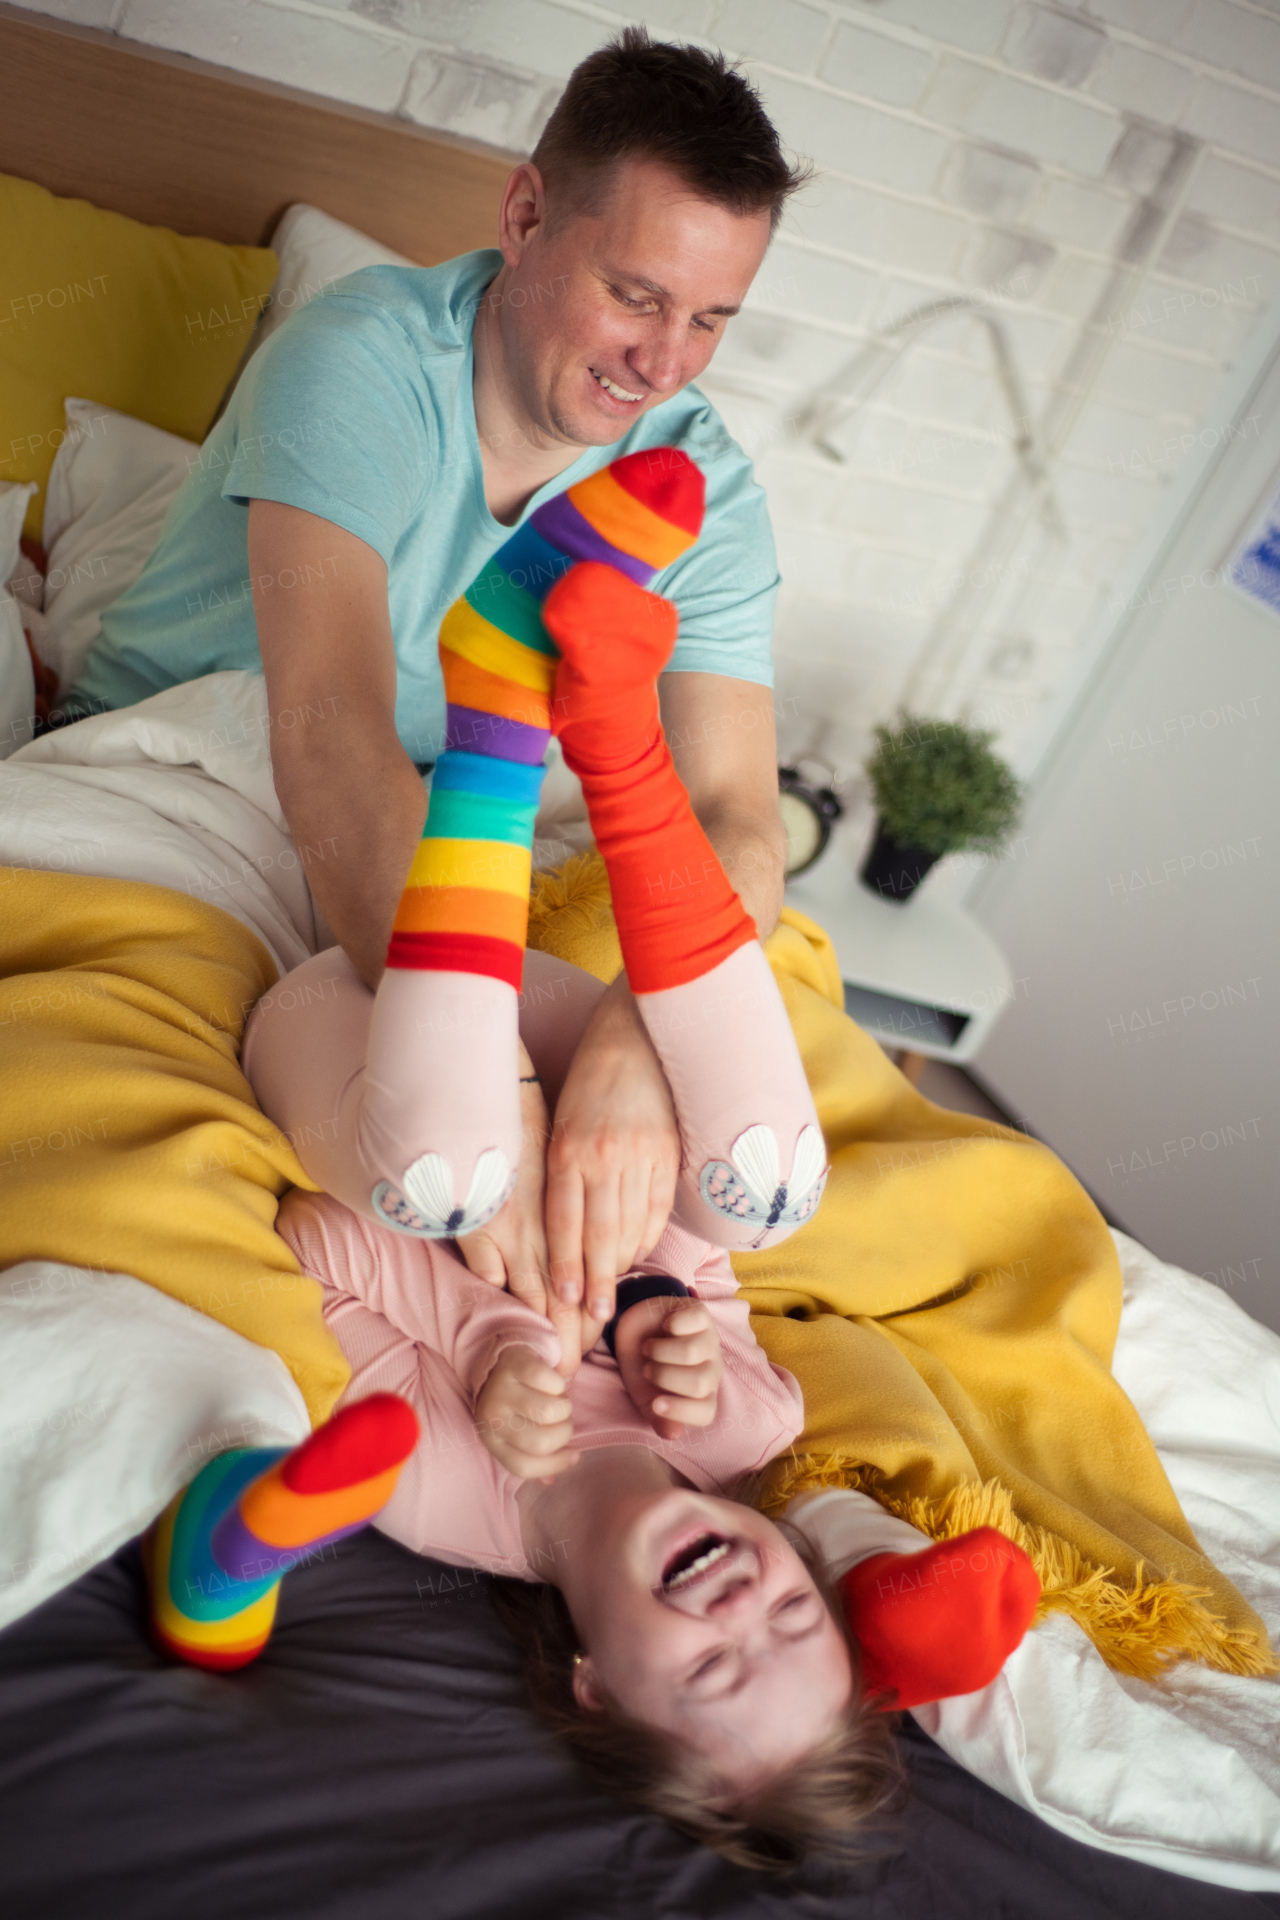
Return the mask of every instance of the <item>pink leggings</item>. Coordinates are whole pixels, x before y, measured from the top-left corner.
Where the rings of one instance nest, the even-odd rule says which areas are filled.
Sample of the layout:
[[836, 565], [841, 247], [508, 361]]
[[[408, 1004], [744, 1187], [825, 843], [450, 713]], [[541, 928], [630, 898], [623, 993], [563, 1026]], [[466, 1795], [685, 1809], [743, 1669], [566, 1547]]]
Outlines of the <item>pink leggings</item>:
[[[697, 1237], [732, 1250], [771, 1244], [785, 1237], [814, 1211], [821, 1194], [826, 1162], [817, 1117], [779, 991], [760, 946], [753, 941], [694, 983], [643, 998], [643, 1014], [670, 1083], [681, 1136], [682, 1162], [672, 1220]], [[306, 1172], [319, 1186], [367, 1219], [379, 1221], [369, 1196], [386, 1162], [384, 1140], [371, 1147], [364, 1111], [366, 1065], [375, 998], [340, 948], [329, 949], [300, 965], [257, 1003], [246, 1029], [242, 1063], [263, 1111], [288, 1135]], [[604, 987], [586, 972], [538, 951], [527, 952], [518, 1024], [552, 1112], [574, 1053]], [[414, 1136], [401, 1142], [401, 1162], [418, 1150]], [[407, 1035], [406, 1058], [423, 1043]]]

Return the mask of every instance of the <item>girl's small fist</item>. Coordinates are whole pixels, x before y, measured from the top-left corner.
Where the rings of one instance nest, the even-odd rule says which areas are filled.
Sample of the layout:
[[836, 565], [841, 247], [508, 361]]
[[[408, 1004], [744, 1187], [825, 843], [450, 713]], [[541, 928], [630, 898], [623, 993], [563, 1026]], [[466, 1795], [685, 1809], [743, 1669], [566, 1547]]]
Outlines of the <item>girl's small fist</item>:
[[718, 1333], [707, 1307], [695, 1300], [661, 1296], [637, 1303], [622, 1315], [615, 1330], [615, 1357], [633, 1403], [662, 1438], [678, 1440], [684, 1427], [709, 1427], [715, 1417], [723, 1364]]
[[504, 1348], [478, 1395], [475, 1412], [477, 1431], [489, 1450], [508, 1471], [521, 1478], [550, 1480], [578, 1462], [578, 1453], [568, 1450], [574, 1426], [565, 1378], [528, 1347], [515, 1345]]

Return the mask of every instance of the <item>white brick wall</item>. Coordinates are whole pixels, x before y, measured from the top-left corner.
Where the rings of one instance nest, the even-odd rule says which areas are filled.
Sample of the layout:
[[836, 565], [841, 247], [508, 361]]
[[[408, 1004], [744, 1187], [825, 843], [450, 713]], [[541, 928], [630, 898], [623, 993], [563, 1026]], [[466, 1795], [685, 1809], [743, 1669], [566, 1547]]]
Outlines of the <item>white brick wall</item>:
[[938, 72], [920, 105], [923, 117], [1093, 178], [1101, 174], [1114, 148], [1119, 130], [1113, 113], [1061, 92], [1049, 90], [1023, 78], [951, 56], [941, 62]]
[[408, 79], [412, 56], [408, 43], [366, 31], [363, 20], [335, 16], [316, 22], [322, 32], [306, 31], [311, 22], [269, 0], [215, 0], [215, 4], [190, 5], [188, 0], [123, 0], [117, 10], [116, 29], [127, 37], [337, 98], [374, 110], [392, 111], [400, 104]]
[[[977, 294], [1006, 327], [1034, 421], [1051, 415], [1063, 371], [1084, 338], [1104, 338], [1110, 351], [1055, 462], [1054, 491], [1069, 537], [1056, 547], [1034, 529], [993, 570], [998, 586], [950, 683], [935, 686], [936, 705], [987, 717], [1014, 749], [1072, 665], [1073, 649], [1160, 499], [1266, 302], [1280, 291], [1280, 12], [1271, 0], [651, 0], [628, 7], [619, 0], [25, 0], [33, 8], [526, 153], [573, 64], [626, 20], [643, 20], [654, 33], [719, 45], [744, 61], [790, 148], [815, 160], [821, 175], [791, 211], [744, 314], [732, 324], [706, 382], [768, 489], [786, 580], [776, 637], [785, 748], [819, 744], [844, 774], [854, 769], [872, 724], [893, 708], [947, 602], [976, 575], [975, 558], [1012, 471], [1009, 418], [983, 326], [961, 311], [923, 333], [841, 436], [848, 464], [834, 464], [794, 431], [802, 404], [865, 351], [875, 331], [931, 302]], [[1182, 210], [1139, 292], [1128, 298], [1116, 268], [1160, 223], [1143, 204], [1176, 156], [1179, 137], [1198, 146]]]

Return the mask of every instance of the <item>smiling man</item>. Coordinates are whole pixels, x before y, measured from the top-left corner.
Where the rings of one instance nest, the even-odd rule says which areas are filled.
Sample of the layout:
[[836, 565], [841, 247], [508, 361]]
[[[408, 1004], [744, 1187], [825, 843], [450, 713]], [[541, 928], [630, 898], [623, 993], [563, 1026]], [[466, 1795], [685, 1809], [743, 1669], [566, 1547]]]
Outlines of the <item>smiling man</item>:
[[[498, 246], [427, 269], [373, 268], [346, 278], [291, 319], [252, 360], [175, 502], [160, 546], [134, 588], [108, 612], [71, 706], [117, 707], [219, 668], [262, 669], [272, 715], [306, 722], [271, 728], [275, 784], [322, 913], [367, 984], [375, 986], [426, 807], [421, 771], [443, 748], [446, 709], [436, 639], [443, 614], [507, 537], [542, 502], [628, 451], [680, 446], [704, 472], [708, 507], [700, 541], [653, 582], [680, 612], [679, 643], [660, 687], [665, 730], [694, 807], [763, 938], [781, 907], [783, 840], [778, 814], [769, 645], [777, 572], [767, 512], [747, 459], [692, 383], [707, 365], [759, 268], [786, 197], [798, 184], [755, 92], [720, 56], [627, 32], [575, 70], [530, 162], [514, 168], [501, 201]], [[614, 1279], [657, 1239], [672, 1203], [679, 1148], [667, 1087], [623, 979], [603, 997], [557, 1103], [544, 1210], [515, 1196], [469, 1261], [522, 1285], [550, 1262], [566, 1305], [587, 1297], [610, 1311]]]

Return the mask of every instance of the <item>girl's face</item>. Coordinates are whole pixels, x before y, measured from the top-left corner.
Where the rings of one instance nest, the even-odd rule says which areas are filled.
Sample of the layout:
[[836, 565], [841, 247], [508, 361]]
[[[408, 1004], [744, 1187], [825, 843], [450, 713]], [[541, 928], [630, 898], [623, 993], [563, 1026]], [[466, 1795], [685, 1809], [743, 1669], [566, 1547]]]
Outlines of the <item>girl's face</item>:
[[834, 1728], [852, 1696], [853, 1676], [846, 1642], [802, 1561], [773, 1524], [751, 1508], [681, 1487], [624, 1497], [610, 1513], [587, 1565], [571, 1569], [562, 1584], [586, 1652], [574, 1671], [575, 1695], [585, 1708], [601, 1707], [606, 1694], [629, 1716], [692, 1747], [745, 1790], [803, 1756]]

